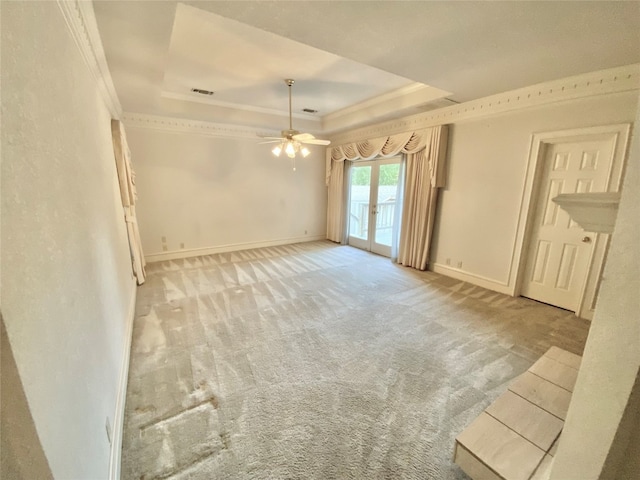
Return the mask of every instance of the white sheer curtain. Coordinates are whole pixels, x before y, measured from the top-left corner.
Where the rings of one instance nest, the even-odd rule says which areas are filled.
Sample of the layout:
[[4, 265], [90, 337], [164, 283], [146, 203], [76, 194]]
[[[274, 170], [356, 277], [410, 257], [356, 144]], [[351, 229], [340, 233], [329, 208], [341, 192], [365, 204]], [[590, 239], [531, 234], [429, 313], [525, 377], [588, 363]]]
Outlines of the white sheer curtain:
[[435, 218], [438, 190], [445, 185], [445, 161], [447, 137], [447, 128], [443, 126], [431, 128], [424, 149], [407, 156], [404, 200], [398, 257], [398, 263], [422, 270], [426, 270], [429, 259], [431, 240]]
[[328, 189], [327, 239], [342, 243], [346, 242], [346, 223], [345, 210], [347, 198], [345, 167], [349, 162], [360, 159], [369, 160], [378, 156], [389, 157], [402, 153], [407, 154], [406, 165], [403, 161], [404, 183], [399, 188], [399, 194], [396, 198], [404, 198], [403, 205], [398, 207], [403, 213], [395, 221], [400, 222], [398, 247], [392, 246], [392, 258], [405, 265], [424, 270], [427, 265], [434, 222], [438, 188], [443, 187], [445, 183], [445, 159], [448, 131], [446, 126], [439, 126], [421, 130], [341, 145], [327, 149], [326, 158], [326, 182]]

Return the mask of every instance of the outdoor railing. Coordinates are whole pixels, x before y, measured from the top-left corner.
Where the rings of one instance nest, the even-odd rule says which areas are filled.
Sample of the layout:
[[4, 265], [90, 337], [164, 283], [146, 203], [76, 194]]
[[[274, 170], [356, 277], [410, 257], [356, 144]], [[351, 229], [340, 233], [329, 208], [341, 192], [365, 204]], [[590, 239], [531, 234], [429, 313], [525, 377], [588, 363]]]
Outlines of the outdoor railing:
[[[363, 238], [367, 237], [369, 225], [369, 218], [370, 206], [369, 202], [352, 202], [350, 213], [350, 225], [349, 230], [351, 235]], [[377, 234], [383, 233], [385, 230], [392, 230], [396, 203], [394, 199], [377, 204], [375, 213], [376, 217], [376, 228]]]

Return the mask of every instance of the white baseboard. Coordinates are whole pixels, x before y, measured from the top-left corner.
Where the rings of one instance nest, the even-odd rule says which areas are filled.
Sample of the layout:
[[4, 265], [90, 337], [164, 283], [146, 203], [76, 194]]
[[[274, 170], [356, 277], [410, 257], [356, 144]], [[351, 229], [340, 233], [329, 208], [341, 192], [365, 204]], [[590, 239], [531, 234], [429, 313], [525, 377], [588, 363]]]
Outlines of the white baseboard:
[[434, 272], [479, 286], [497, 292], [513, 296], [514, 292], [513, 288], [506, 283], [478, 275], [466, 272], [450, 266], [439, 264], [432, 264], [429, 269]]
[[125, 329], [125, 340], [123, 349], [115, 412], [113, 418], [113, 424], [111, 444], [109, 472], [109, 480], [120, 480], [121, 466], [121, 457], [124, 423], [124, 418], [130, 356], [133, 326], [135, 314], [136, 297], [137, 291], [135, 279], [132, 282], [132, 291], [130, 303], [127, 313]]
[[171, 260], [206, 255], [231, 252], [235, 251], [267, 247], [299, 243], [322, 240], [326, 240], [326, 234], [312, 236], [306, 235], [301, 237], [297, 237], [259, 242], [253, 242], [230, 244], [210, 247], [206, 247], [156, 253], [145, 255], [146, 262], [150, 263], [160, 261]]

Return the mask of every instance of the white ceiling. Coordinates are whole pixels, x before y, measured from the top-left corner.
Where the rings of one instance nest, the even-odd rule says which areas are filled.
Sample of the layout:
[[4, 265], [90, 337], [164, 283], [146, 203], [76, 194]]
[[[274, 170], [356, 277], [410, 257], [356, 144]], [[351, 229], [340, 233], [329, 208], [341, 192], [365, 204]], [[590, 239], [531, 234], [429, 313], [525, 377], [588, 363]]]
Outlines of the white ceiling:
[[[293, 90], [294, 128], [316, 133], [337, 131], [445, 105], [450, 101], [465, 101], [549, 80], [622, 65], [640, 62], [640, 2], [518, 2], [264, 1], [199, 1], [179, 3], [172, 1], [94, 1], [94, 8], [111, 74], [123, 108], [128, 112], [162, 115], [279, 130], [287, 127], [288, 93], [283, 78], [295, 78]], [[213, 96], [203, 96], [190, 91], [192, 87], [215, 91]], [[316, 115], [302, 113], [303, 107], [318, 110]]]

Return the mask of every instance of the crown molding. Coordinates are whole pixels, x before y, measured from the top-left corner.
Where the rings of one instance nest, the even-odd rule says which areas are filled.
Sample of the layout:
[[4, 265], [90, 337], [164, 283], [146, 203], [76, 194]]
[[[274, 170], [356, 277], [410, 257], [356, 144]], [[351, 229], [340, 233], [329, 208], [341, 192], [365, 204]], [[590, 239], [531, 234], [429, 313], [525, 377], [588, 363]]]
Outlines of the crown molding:
[[598, 71], [534, 85], [430, 111], [335, 134], [329, 137], [333, 146], [357, 141], [440, 125], [472, 120], [503, 113], [560, 102], [601, 95], [640, 90], [640, 63]]
[[122, 121], [126, 127], [140, 128], [144, 128], [167, 131], [178, 133], [194, 134], [222, 138], [249, 138], [255, 140], [257, 136], [261, 135], [266, 136], [281, 136], [280, 131], [271, 130], [248, 127], [229, 124], [222, 124], [210, 122], [138, 113], [124, 112], [122, 116]]
[[327, 122], [371, 107], [387, 101], [391, 101], [422, 90], [434, 89], [433, 87], [420, 83], [414, 83], [416, 82], [410, 84], [380, 95], [368, 99], [353, 105], [343, 108], [327, 114], [322, 117], [323, 122]]
[[[595, 96], [638, 90], [640, 89], [640, 63], [627, 66], [604, 70], [531, 86], [475, 100], [364, 127], [328, 136], [333, 145], [337, 145], [440, 125], [472, 120], [522, 109]], [[148, 128], [167, 131], [225, 138], [248, 138], [255, 139], [257, 135], [280, 136], [280, 131], [267, 129], [184, 119], [172, 117], [128, 112], [124, 112], [121, 118], [127, 127]]]
[[56, 0], [71, 35], [94, 79], [109, 111], [113, 118], [119, 119], [122, 114], [122, 108], [111, 77], [101, 39], [98, 29], [92, 2], [77, 0]]

